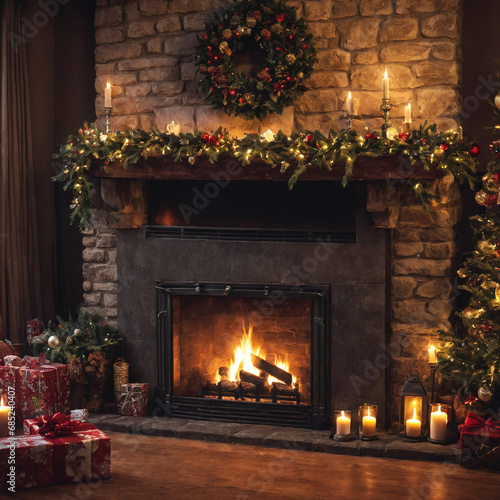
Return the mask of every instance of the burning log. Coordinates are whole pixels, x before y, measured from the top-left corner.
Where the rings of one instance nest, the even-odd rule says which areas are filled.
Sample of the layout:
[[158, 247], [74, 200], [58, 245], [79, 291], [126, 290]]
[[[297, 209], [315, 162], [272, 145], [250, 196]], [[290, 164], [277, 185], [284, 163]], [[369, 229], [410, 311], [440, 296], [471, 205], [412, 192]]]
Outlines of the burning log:
[[238, 388], [238, 382], [225, 380], [221, 380], [219, 383], [219, 387], [224, 391], [236, 391]]
[[227, 381], [229, 378], [229, 368], [227, 367], [220, 367], [218, 371], [221, 381]]
[[257, 356], [252, 353], [251, 358], [252, 364], [257, 368], [265, 372], [289, 386], [291, 386], [293, 380], [292, 375], [288, 372], [276, 366]]
[[279, 382], [273, 382], [272, 385], [278, 395], [283, 395], [292, 396], [296, 395], [296, 388], [293, 387]]
[[268, 386], [267, 379], [258, 376], [248, 372], [244, 370], [240, 370], [239, 376], [241, 381], [243, 382], [247, 382], [253, 384], [260, 390], [260, 389], [264, 389]]

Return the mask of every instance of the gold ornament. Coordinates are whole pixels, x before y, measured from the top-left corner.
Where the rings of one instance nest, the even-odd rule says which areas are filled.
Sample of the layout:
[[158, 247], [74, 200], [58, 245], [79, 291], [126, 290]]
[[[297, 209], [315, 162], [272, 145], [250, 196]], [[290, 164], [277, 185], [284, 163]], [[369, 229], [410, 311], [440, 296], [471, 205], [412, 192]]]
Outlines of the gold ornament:
[[495, 297], [496, 301], [500, 302], [500, 286], [497, 286], [495, 290]]
[[59, 338], [55, 335], [53, 335], [49, 337], [48, 342], [49, 347], [53, 348], [57, 347], [60, 343], [60, 342]]
[[252, 16], [248, 16], [246, 19], [246, 24], [251, 28], [255, 27], [257, 20]]
[[285, 60], [288, 65], [291, 65], [295, 63], [296, 58], [294, 54], [286, 54], [285, 56]]
[[228, 42], [224, 41], [219, 44], [219, 50], [221, 54], [224, 54], [228, 48]]
[[475, 196], [475, 200], [478, 204], [483, 206], [486, 204], [486, 200], [487, 194], [485, 191], [481, 190], [477, 192]]
[[499, 93], [495, 96], [494, 101], [494, 103], [497, 108], [500, 109], [500, 93]]
[[249, 36], [251, 33], [251, 28], [247, 26], [244, 26], [243, 28], [242, 26], [243, 36]]
[[254, 102], [254, 95], [251, 93], [245, 93], [243, 96], [243, 97], [247, 104], [253, 104]]
[[304, 75], [301, 71], [298, 75], [298, 78], [301, 79], [305, 76]]
[[222, 33], [223, 38], [226, 38], [224, 39], [229, 40], [232, 36], [232, 31], [229, 29], [224, 29]]
[[467, 273], [468, 269], [467, 268], [463, 268], [458, 270], [457, 275], [461, 278], [466, 278], [468, 274]]
[[243, 25], [242, 27], [241, 25], [236, 28], [237, 35], [238, 33], [241, 36], [245, 35], [244, 34], [244, 30], [245, 32]]
[[487, 386], [483, 386], [478, 389], [478, 397], [481, 401], [486, 402], [490, 401], [492, 399], [493, 395], [491, 390]]
[[271, 32], [278, 34], [280, 34], [282, 33], [284, 29], [282, 25], [278, 23], [274, 24], [270, 27]]
[[189, 164], [193, 165], [195, 162], [195, 158], [192, 156], [188, 158], [188, 160]]

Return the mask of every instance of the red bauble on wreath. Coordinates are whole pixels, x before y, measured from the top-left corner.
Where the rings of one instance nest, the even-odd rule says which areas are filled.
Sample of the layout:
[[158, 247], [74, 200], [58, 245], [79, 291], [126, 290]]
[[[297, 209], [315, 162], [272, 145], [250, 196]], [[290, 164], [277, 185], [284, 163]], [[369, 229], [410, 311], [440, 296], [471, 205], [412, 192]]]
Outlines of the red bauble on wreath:
[[[199, 39], [196, 61], [201, 75], [200, 88], [205, 95], [205, 100], [217, 109], [221, 109], [229, 115], [233, 114], [249, 119], [262, 119], [272, 113], [282, 113], [283, 109], [291, 105], [305, 90], [303, 83], [310, 76], [316, 57], [316, 51], [312, 39], [312, 35], [307, 33], [305, 21], [301, 18], [297, 19], [295, 9], [271, 0], [241, 0], [228, 7], [217, 15], [213, 23], [207, 23], [205, 30]], [[238, 71], [234, 56], [243, 53], [250, 55], [262, 54], [261, 60], [255, 63], [255, 69], [248, 74]]]

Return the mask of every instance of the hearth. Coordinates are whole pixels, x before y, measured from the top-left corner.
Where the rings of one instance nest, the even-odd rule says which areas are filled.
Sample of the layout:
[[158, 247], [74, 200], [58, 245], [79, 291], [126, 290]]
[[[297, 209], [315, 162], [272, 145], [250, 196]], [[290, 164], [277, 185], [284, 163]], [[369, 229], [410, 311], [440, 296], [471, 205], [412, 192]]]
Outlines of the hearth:
[[157, 388], [170, 416], [316, 428], [329, 427], [329, 382], [330, 378], [329, 319], [330, 287], [326, 285], [303, 285], [224, 283], [177, 283], [157, 282], [157, 339], [158, 375]]

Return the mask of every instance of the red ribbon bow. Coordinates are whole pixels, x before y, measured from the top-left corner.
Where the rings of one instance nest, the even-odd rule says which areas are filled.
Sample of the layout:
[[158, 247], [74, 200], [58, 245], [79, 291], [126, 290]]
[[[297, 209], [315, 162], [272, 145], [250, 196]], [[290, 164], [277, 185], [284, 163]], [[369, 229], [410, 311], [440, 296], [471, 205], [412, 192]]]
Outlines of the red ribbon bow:
[[73, 434], [80, 423], [78, 420], [70, 420], [70, 416], [58, 412], [50, 416], [43, 416], [38, 419], [40, 421], [36, 424], [40, 425], [39, 432], [40, 435], [44, 435], [52, 438], [60, 436]]
[[477, 428], [486, 427], [487, 432], [500, 432], [500, 421], [495, 419], [492, 417], [485, 421], [484, 419], [475, 413], [471, 412], [468, 412], [467, 416], [464, 423], [464, 427]]

